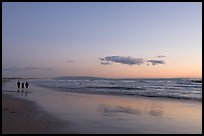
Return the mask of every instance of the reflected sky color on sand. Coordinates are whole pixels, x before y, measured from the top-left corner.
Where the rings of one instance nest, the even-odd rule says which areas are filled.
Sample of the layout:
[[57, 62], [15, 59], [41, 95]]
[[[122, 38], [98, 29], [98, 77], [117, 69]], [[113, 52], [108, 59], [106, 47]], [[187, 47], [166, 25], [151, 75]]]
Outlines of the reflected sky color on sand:
[[[34, 101], [40, 105], [43, 109], [51, 113], [57, 117], [67, 121], [73, 125], [68, 128], [79, 133], [202, 133], [202, 104], [200, 101], [186, 100], [174, 100], [166, 98], [154, 98], [140, 97], [130, 96], [108, 95], [82, 94], [84, 93], [73, 93], [60, 91], [56, 91], [56, 89], [51, 89], [38, 87], [33, 85], [29, 90], [31, 92], [26, 95], [18, 95], [18, 93], [5, 91], [4, 93], [10, 94], [20, 98]], [[12, 90], [16, 88], [14, 82], [7, 83], [7, 85], [3, 87], [3, 90]]]

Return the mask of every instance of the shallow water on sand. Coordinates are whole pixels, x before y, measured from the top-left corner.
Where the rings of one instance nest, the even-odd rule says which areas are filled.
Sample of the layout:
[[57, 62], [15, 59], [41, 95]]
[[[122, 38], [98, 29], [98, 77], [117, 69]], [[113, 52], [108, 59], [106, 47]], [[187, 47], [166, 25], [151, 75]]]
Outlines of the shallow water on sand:
[[99, 95], [93, 94], [75, 93], [59, 91], [54, 91], [55, 89], [50, 90], [50, 89], [31, 85], [29, 89], [27, 94], [23, 93], [16, 93], [16, 82], [8, 82], [3, 88], [3, 93], [7, 93], [11, 94], [16, 97], [20, 98], [34, 101], [40, 105], [43, 109], [53, 114], [57, 117], [64, 120], [71, 122], [70, 128], [74, 131], [78, 133], [202, 133], [202, 102], [198, 101], [184, 100], [174, 100], [167, 98], [156, 98], [138, 97], [132, 96], [110, 95]]

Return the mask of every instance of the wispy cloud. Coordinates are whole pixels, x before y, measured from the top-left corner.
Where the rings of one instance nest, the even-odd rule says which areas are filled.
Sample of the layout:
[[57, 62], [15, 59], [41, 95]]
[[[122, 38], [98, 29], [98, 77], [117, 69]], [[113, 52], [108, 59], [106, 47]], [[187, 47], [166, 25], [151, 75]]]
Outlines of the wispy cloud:
[[152, 65], [165, 64], [165, 61], [161, 60], [148, 60], [147, 63], [152, 63]]
[[163, 58], [167, 56], [162, 55], [158, 55], [157, 58]]
[[113, 62], [108, 62], [102, 61], [101, 64], [106, 65], [111, 65], [112, 63]]
[[129, 56], [128, 57], [120, 56], [106, 56], [108, 57], [100, 58], [98, 59], [102, 62], [100, 63], [104, 65], [109, 65], [113, 63], [117, 63], [131, 65], [140, 65], [144, 63], [144, 59], [140, 58], [133, 58]]
[[72, 60], [68, 60], [65, 62], [70, 63], [74, 63], [76, 61]]
[[37, 70], [48, 71], [52, 71], [55, 69], [49, 68], [35, 67], [16, 67], [14, 68], [4, 68], [1, 70], [6, 71], [33, 71]]
[[[117, 63], [124, 64], [132, 66], [133, 65], [139, 65], [147, 63], [145, 64], [149, 65], [149, 63], [153, 65], [153, 66], [156, 65], [161, 64], [165, 64], [165, 61], [163, 60], [158, 60], [152, 59], [146, 60], [142, 58], [135, 58], [128, 56], [129, 57], [119, 56], [107, 56], [103, 58], [99, 58], [101, 64], [104, 65], [110, 65], [114, 63]], [[160, 55], [156, 57], [160, 58], [164, 58], [166, 56]]]

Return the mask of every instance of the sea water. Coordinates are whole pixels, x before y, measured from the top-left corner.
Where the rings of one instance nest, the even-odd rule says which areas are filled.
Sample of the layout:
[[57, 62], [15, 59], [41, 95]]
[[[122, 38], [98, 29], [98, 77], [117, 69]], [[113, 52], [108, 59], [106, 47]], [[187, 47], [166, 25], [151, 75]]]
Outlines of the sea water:
[[[43, 87], [56, 88], [60, 91], [78, 92], [89, 93], [108, 94], [131, 95], [136, 95], [150, 97], [162, 97], [176, 99], [185, 99], [202, 101], [202, 83], [200, 82], [196, 82], [194, 81], [195, 79], [186, 78], [181, 78], [149, 79], [114, 79], [106, 78], [86, 77], [57, 77], [59, 78], [43, 79], [34, 79], [30, 80], [30, 83], [33, 84]], [[200, 79], [196, 79], [197, 80], [202, 80]]]

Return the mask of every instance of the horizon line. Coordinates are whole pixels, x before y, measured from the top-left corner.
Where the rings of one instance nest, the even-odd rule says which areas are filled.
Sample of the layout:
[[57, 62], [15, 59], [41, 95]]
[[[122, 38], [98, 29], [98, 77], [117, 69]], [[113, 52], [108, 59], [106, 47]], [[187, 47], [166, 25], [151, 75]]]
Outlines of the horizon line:
[[200, 77], [107, 77], [91, 76], [86, 76], [82, 75], [84, 76], [64, 76], [48, 77], [2, 77], [2, 79], [38, 79], [51, 78], [55, 78], [70, 77], [79, 77], [77, 78], [82, 77], [93, 78], [97, 78], [112, 79], [172, 79], [179, 78], [177, 79], [182, 78], [201, 78], [202, 80], [202, 76]]

